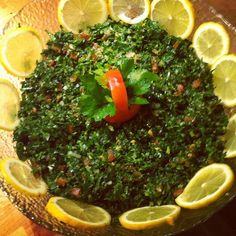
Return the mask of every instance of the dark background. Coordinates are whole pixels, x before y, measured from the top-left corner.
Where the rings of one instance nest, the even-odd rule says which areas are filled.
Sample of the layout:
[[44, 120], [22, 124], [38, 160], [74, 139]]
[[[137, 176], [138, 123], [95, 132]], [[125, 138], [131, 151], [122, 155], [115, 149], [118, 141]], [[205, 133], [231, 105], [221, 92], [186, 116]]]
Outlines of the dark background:
[[236, 199], [231, 202], [225, 207], [217, 213], [214, 215], [207, 221], [184, 233], [178, 234], [178, 236], [236, 236]]

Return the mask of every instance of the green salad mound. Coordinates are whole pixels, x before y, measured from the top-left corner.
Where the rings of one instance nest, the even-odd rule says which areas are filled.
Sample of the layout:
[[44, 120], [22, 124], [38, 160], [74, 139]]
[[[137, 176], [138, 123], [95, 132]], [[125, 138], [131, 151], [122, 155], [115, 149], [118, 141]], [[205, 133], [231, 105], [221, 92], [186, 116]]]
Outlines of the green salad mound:
[[[50, 36], [48, 47], [43, 53], [43, 60], [39, 62], [35, 71], [23, 84], [23, 90], [20, 114], [20, 124], [13, 134], [19, 159], [31, 161], [35, 174], [42, 176], [48, 185], [50, 193], [95, 204], [103, 207], [115, 215], [132, 208], [155, 204], [171, 204], [195, 173], [202, 167], [214, 162], [223, 162], [225, 154], [222, 138], [228, 121], [223, 108], [213, 91], [212, 74], [208, 66], [197, 57], [189, 41], [168, 35], [157, 23], [147, 19], [141, 23], [132, 26], [122, 23], [109, 20], [103, 24], [97, 25], [78, 35], [62, 31]], [[146, 88], [146, 92], [132, 101], [141, 104], [141, 109], [133, 119], [121, 124], [112, 124], [103, 119], [106, 113], [113, 114], [114, 105], [107, 89], [103, 88], [99, 80], [105, 72], [112, 68], [125, 68], [129, 70], [130, 62], [134, 68], [132, 74], [137, 74], [137, 82], [141, 88]], [[152, 78], [154, 74], [158, 79], [139, 79], [140, 73], [144, 71]], [[90, 92], [91, 99], [83, 99], [86, 92]], [[133, 93], [127, 88], [129, 97]], [[98, 100], [103, 96], [104, 100]]]

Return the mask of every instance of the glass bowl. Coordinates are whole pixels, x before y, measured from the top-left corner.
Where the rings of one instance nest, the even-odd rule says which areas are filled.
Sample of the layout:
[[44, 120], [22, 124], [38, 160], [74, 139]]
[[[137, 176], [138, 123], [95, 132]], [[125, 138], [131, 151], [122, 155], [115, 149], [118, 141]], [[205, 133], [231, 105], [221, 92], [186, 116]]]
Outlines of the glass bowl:
[[[177, 220], [174, 225], [164, 225], [156, 229], [140, 231], [133, 231], [122, 228], [119, 224], [115, 223], [102, 229], [91, 229], [93, 230], [78, 229], [74, 228], [59, 221], [47, 213], [44, 207], [51, 196], [49, 192], [43, 197], [29, 197], [18, 192], [9, 185], [8, 185], [0, 174], [0, 187], [14, 205], [25, 215], [34, 222], [41, 226], [58, 233], [64, 235], [97, 236], [160, 236], [173, 235], [187, 230], [207, 220], [215, 213], [236, 197], [236, 182], [234, 185], [229, 192], [228, 192], [216, 202], [205, 208], [193, 210], [182, 209], [180, 216]], [[41, 35], [46, 46], [46, 44], [48, 37], [46, 30], [53, 33], [60, 29], [57, 19], [57, 10], [58, 0], [37, 0], [29, 1], [23, 1], [26, 5], [14, 16], [5, 24], [2, 33], [6, 33], [10, 29], [20, 26], [29, 26], [35, 28]], [[231, 46], [230, 53], [236, 53], [236, 28], [231, 24], [220, 14], [212, 7], [207, 4], [204, 0], [192, 0], [195, 8], [196, 16], [196, 22], [195, 26], [196, 28], [203, 22], [212, 20], [211, 21], [219, 22], [225, 25], [231, 37]], [[13, 133], [0, 130], [0, 159], [7, 157], [18, 157], [14, 149], [13, 137]], [[6, 77], [6, 76], [13, 81], [16, 86], [20, 87], [20, 80], [10, 75], [0, 66], [0, 75]], [[227, 161], [236, 174], [236, 167], [234, 158]], [[230, 114], [235, 113], [235, 109], [227, 111]]]

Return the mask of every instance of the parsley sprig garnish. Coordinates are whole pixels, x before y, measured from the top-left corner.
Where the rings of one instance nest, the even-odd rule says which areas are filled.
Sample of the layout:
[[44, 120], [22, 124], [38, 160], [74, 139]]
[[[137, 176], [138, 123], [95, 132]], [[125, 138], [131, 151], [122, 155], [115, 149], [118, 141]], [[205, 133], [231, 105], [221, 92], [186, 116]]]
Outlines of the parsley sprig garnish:
[[[93, 76], [89, 75], [81, 81], [83, 82], [84, 91], [80, 98], [80, 110], [81, 114], [96, 121], [100, 121], [104, 118], [108, 116], [114, 116], [116, 113], [116, 108], [111, 96], [111, 93], [107, 85], [107, 81], [104, 76], [105, 72], [109, 70], [108, 68], [100, 68], [95, 71]], [[118, 68], [121, 72], [125, 83], [128, 95], [129, 101], [129, 105], [135, 104], [144, 105], [149, 103], [147, 99], [143, 96], [150, 90], [151, 85], [159, 79], [158, 75], [151, 72], [145, 69], [137, 68], [135, 66], [134, 59], [124, 59], [120, 64], [119, 68]]]

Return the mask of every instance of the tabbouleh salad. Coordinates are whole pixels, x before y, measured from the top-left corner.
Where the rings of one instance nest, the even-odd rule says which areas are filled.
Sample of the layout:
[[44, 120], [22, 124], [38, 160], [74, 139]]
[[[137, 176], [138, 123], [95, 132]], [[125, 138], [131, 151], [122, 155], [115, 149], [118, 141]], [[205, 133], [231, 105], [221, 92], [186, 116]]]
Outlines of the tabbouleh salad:
[[[171, 36], [156, 22], [147, 19], [142, 22], [131, 26], [124, 23], [109, 20], [102, 24], [97, 25], [78, 35], [62, 31], [50, 36], [47, 49], [43, 53], [43, 60], [39, 62], [35, 71], [23, 84], [23, 90], [20, 114], [20, 124], [14, 132], [18, 157], [23, 160], [29, 159], [32, 163], [35, 174], [41, 175], [48, 185], [50, 193], [60, 196], [65, 196], [72, 199], [80, 199], [104, 207], [112, 214], [116, 215], [129, 209], [151, 204], [171, 204], [195, 173], [202, 167], [214, 162], [223, 162], [225, 154], [223, 142], [220, 138], [224, 133], [228, 120], [223, 108], [213, 91], [212, 74], [207, 64], [203, 63], [196, 55], [190, 41]], [[115, 107], [108, 88], [104, 87], [103, 74], [112, 69], [119, 69], [124, 77], [130, 104], [140, 104], [141, 108], [134, 118], [121, 124], [107, 122], [104, 118], [115, 114]]]

